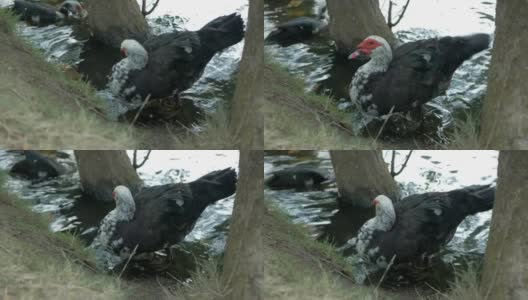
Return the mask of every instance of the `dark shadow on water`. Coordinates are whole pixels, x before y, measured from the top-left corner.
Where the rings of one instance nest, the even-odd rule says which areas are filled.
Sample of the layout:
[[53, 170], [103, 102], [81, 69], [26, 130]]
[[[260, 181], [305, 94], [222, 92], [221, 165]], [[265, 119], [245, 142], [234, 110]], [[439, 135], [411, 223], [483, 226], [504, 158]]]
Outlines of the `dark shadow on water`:
[[[322, 234], [319, 238], [319, 240], [325, 240], [330, 242], [339, 248], [344, 245], [347, 241], [356, 236], [357, 232], [364, 223], [375, 215], [374, 208], [370, 208], [342, 207], [330, 219], [331, 223], [325, 226]], [[344, 252], [345, 255], [350, 255], [351, 253]]]
[[315, 91], [318, 93], [329, 95], [336, 100], [343, 98], [348, 99], [349, 97], [349, 86], [353, 76], [359, 67], [367, 62], [363, 62], [354, 60], [350, 60], [345, 56], [334, 52], [333, 57], [333, 62], [329, 71], [328, 70], [329, 77], [321, 82], [320, 88]]
[[110, 75], [113, 65], [122, 59], [119, 49], [107, 46], [93, 39], [89, 39], [85, 44], [83, 53], [81, 55], [82, 62], [78, 66], [78, 71], [98, 90], [104, 89], [108, 81], [108, 76]]

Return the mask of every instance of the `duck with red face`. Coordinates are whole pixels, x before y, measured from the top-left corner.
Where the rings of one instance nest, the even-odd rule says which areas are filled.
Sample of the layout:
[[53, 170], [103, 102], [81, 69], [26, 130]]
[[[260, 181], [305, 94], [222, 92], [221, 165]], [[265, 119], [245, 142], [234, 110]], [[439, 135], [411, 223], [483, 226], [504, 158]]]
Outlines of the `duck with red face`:
[[360, 67], [354, 76], [349, 89], [349, 94], [352, 101], [359, 109], [373, 116], [381, 116], [393, 112], [406, 112], [420, 109], [422, 105], [445, 92], [451, 80], [452, 75], [461, 64], [477, 53], [487, 49], [490, 43], [490, 36], [486, 34], [475, 34], [470, 36], [458, 37], [446, 37], [421, 40], [404, 44], [398, 47], [393, 51], [387, 41], [379, 36], [369, 36], [358, 45], [357, 50], [350, 54], [349, 59], [356, 60], [370, 60]]

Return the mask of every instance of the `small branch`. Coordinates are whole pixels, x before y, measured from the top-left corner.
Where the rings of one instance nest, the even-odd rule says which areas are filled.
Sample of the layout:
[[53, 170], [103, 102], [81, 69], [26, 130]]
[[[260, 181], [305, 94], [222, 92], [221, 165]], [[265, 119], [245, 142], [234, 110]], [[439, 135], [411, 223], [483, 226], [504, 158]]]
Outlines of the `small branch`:
[[146, 0], [143, 0], [142, 3], [142, 13], [144, 17], [151, 14], [157, 7], [160, 1], [161, 0], [156, 0], [151, 6], [151, 7], [147, 12], [146, 5]]
[[405, 14], [407, 9], [410, 2], [410, 0], [407, 0], [407, 1], [399, 15], [398, 20], [397, 18], [396, 22], [392, 22], [392, 9], [393, 3], [391, 0], [389, 4], [388, 21], [388, 25], [391, 30], [394, 26], [397, 26], [402, 19]]
[[395, 163], [396, 151], [394, 150], [390, 151], [392, 152], [391, 165], [391, 169], [390, 174], [391, 172], [392, 177], [394, 177], [395, 171]]
[[387, 21], [389, 27], [391, 30], [393, 26], [392, 23], [392, 14], [393, 2], [391, 1], [389, 1], [389, 5]]
[[375, 289], [375, 293], [377, 293], [381, 284], [385, 278], [392, 265], [393, 265], [396, 257], [396, 255], [394, 255], [391, 259], [387, 267], [382, 276]]
[[135, 254], [137, 249], [139, 245], [137, 244], [134, 249], [130, 256], [129, 257], [125, 265], [121, 271], [118, 277], [119, 280], [126, 269], [129, 263]]
[[150, 155], [152, 150], [148, 150], [147, 153], [144, 158], [142, 162], [138, 165], [137, 162], [137, 150], [134, 150], [133, 155], [133, 166], [136, 170], [144, 165], [148, 159]]
[[386, 119], [382, 125], [375, 139], [372, 144], [375, 145], [377, 142], [382, 132], [388, 121], [392, 115], [395, 108], [395, 106], [392, 106], [388, 114]]
[[404, 162], [402, 166], [398, 172], [394, 172], [395, 167], [394, 166], [394, 161], [395, 151], [393, 151], [393, 158], [391, 168], [391, 173], [392, 177], [394, 177], [400, 174], [405, 168], [406, 167], [409, 160], [414, 150], [410, 150], [407, 156], [406, 157]]
[[140, 108], [136, 114], [131, 124], [130, 124], [128, 129], [131, 129], [139, 117], [139, 116], [146, 105], [150, 99], [151, 95], [150, 93], [145, 99]]

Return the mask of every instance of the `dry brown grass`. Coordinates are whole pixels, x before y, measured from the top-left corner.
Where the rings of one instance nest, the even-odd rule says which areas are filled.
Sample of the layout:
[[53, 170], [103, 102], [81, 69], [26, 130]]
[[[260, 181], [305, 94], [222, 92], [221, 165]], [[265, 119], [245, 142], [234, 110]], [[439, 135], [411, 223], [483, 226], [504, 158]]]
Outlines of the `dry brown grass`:
[[463, 119], [455, 119], [454, 124], [453, 132], [449, 136], [449, 144], [444, 148], [455, 150], [468, 150], [483, 149], [479, 142], [480, 126], [480, 116], [475, 114], [467, 113]]

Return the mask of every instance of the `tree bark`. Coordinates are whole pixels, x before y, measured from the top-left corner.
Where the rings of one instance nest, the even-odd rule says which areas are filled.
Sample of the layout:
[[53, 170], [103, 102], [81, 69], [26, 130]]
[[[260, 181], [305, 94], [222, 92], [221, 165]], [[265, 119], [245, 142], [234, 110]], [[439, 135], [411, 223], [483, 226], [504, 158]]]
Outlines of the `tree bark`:
[[79, 150], [74, 151], [80, 177], [81, 185], [84, 193], [98, 201], [109, 202], [113, 201], [112, 197], [112, 193], [115, 187], [119, 185], [127, 186], [131, 190], [133, 194], [142, 186], [142, 182], [132, 165], [128, 156], [125, 150], [109, 151], [103, 151], [95, 150], [93, 151]]
[[525, 53], [528, 48], [528, 34], [525, 23], [517, 20], [523, 16], [528, 15], [528, 2], [521, 0], [498, 0], [496, 10], [496, 25], [495, 38], [489, 75], [487, 94], [484, 104], [481, 120], [482, 128], [480, 138], [480, 143], [484, 148], [497, 149], [528, 149], [528, 86], [525, 82], [526, 73], [528, 69], [528, 58]]
[[366, 208], [372, 206], [372, 200], [377, 196], [381, 194], [386, 195], [394, 201], [398, 200], [398, 188], [395, 181], [390, 174], [387, 166], [383, 159], [381, 151], [372, 150], [370, 151], [330, 151], [333, 166], [338, 187], [340, 205], [352, 205]]
[[263, 183], [263, 151], [241, 151], [240, 158], [240, 169], [234, 206], [224, 261], [223, 279], [229, 291], [226, 299], [240, 300], [251, 299], [257, 300], [262, 299], [263, 279], [263, 264], [261, 231], [264, 208]]
[[263, 44], [263, 0], [251, 0], [249, 5], [248, 24], [246, 28], [245, 40], [245, 44], [237, 78], [237, 86], [231, 106], [230, 121], [230, 127], [236, 142], [240, 149], [263, 149], [263, 120], [261, 112], [261, 107], [263, 102], [262, 75], [264, 45]]
[[396, 41], [396, 39], [386, 22], [380, 8], [378, 0], [326, 0], [330, 19], [329, 25], [330, 33], [336, 43], [337, 51], [345, 55], [347, 55], [354, 51], [359, 43], [368, 36], [373, 35], [377, 35], [383, 37], [393, 46]]
[[87, 0], [84, 3], [88, 12], [88, 16], [86, 22], [94, 38], [109, 46], [119, 48], [121, 43], [125, 39], [130, 38], [135, 39], [141, 42], [146, 39], [149, 31], [148, 25], [144, 17], [141, 12], [139, 5], [136, 0]]
[[528, 154], [523, 151], [501, 151], [499, 158], [498, 177], [497, 188], [489, 237], [485, 257], [481, 288], [484, 299], [510, 299], [515, 300], [528, 299], [528, 255], [528, 236], [525, 232], [525, 227], [528, 221], [528, 202], [524, 199], [528, 191], [528, 172]]

